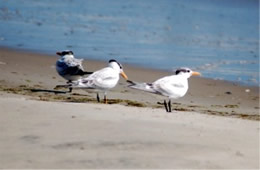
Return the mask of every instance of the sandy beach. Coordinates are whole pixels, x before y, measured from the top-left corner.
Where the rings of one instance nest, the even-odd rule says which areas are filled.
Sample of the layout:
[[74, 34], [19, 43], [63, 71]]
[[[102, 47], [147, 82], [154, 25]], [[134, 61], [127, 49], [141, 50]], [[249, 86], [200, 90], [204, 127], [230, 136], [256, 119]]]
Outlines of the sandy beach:
[[[190, 78], [189, 83], [190, 87], [186, 96], [173, 102], [174, 113], [166, 113], [162, 105], [157, 103], [163, 101], [164, 97], [129, 89], [126, 82], [121, 78], [119, 85], [108, 93], [109, 104], [97, 103], [95, 99], [96, 94], [87, 92], [83, 90], [75, 90], [71, 93], [66, 93], [66, 89], [54, 89], [55, 85], [64, 85], [66, 81], [57, 75], [54, 64], [59, 57], [25, 51], [16, 50], [1, 47], [0, 52], [0, 127], [1, 131], [0, 138], [0, 168], [105, 168], [178, 168], [183, 169], [187, 168], [216, 169], [259, 169], [259, 87], [243, 86], [230, 82], [208, 79], [202, 77]], [[129, 79], [141, 82], [151, 82], [161, 77], [172, 73], [164, 71], [136, 67], [122, 63]], [[84, 60], [84, 67], [89, 71], [94, 71], [106, 66], [108, 64], [102, 61]]]

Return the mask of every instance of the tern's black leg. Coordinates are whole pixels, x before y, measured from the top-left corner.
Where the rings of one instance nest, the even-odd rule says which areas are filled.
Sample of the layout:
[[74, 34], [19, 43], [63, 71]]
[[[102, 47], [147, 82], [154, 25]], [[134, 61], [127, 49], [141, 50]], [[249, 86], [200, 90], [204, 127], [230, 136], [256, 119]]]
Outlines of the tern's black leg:
[[164, 105], [167, 113], [168, 111], [169, 113], [168, 107], [165, 99], [164, 101]]
[[172, 112], [171, 105], [171, 100], [169, 100], [168, 104], [169, 112]]
[[[72, 81], [70, 80], [66, 83], [69, 85], [73, 84], [72, 83]], [[71, 87], [69, 87], [69, 93], [71, 93], [73, 88]]]
[[100, 102], [99, 93], [97, 93], [97, 101]]

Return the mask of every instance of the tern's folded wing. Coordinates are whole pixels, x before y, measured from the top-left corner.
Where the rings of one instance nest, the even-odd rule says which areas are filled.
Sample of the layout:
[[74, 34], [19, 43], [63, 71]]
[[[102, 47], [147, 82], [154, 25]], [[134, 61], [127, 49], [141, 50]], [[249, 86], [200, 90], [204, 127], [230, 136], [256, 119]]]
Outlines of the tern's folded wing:
[[110, 68], [105, 68], [100, 70], [99, 70], [95, 72], [88, 77], [83, 79], [81, 79], [81, 86], [85, 86], [85, 88], [90, 88], [103, 89], [107, 89], [115, 87], [118, 82], [119, 78], [118, 72], [116, 75]]
[[186, 81], [175, 78], [177, 77], [172, 77], [173, 76], [169, 77], [165, 77], [165, 78], [155, 82], [154, 85], [154, 89], [158, 92], [165, 96], [167, 96], [173, 98], [177, 98], [182, 97], [186, 93], [188, 88], [186, 84], [187, 80]]

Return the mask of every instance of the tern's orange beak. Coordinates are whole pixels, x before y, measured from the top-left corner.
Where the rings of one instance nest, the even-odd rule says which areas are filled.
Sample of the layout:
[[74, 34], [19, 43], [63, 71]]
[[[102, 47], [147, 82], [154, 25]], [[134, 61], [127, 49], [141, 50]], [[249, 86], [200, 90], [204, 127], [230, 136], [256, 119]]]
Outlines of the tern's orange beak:
[[123, 70], [120, 74], [124, 79], [128, 80], [128, 78], [126, 74], [125, 74]]
[[199, 76], [202, 75], [198, 72], [192, 72], [192, 76]]

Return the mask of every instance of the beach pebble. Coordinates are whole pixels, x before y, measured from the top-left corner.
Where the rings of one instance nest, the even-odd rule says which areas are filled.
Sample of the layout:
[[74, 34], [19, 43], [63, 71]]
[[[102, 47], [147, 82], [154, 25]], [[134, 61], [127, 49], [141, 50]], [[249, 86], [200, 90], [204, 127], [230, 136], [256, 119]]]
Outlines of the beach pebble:
[[250, 91], [250, 89], [245, 89], [245, 92], [249, 93]]

